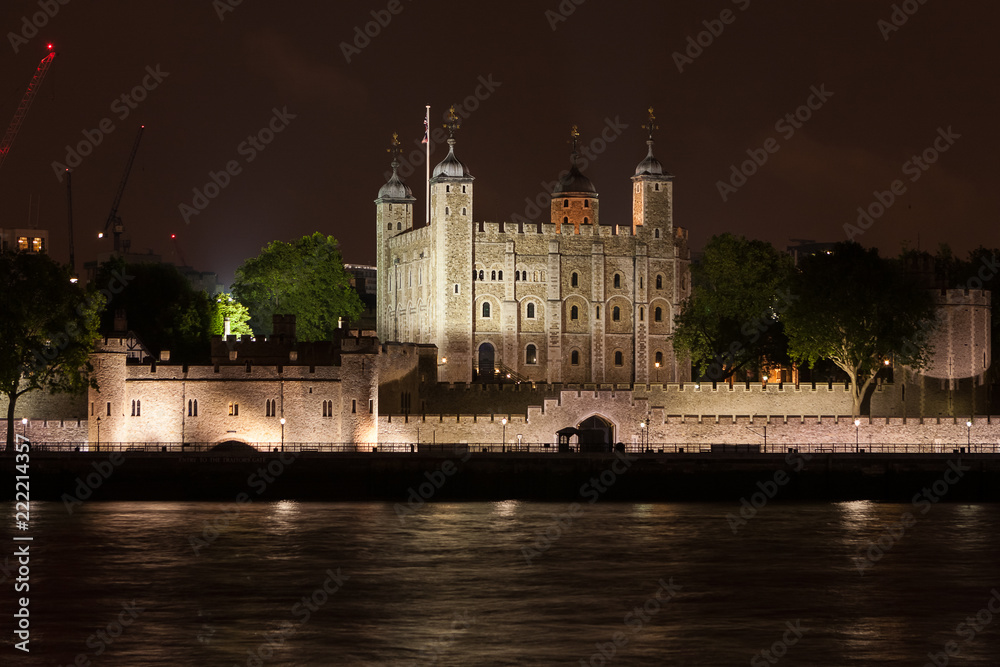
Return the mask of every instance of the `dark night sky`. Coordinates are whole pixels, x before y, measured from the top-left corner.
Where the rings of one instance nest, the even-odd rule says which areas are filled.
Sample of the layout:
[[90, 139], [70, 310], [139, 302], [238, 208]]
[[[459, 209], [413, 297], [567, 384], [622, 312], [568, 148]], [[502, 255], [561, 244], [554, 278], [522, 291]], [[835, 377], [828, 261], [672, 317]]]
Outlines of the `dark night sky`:
[[[689, 229], [696, 250], [713, 234], [731, 231], [785, 246], [790, 238], [844, 240], [843, 226], [896, 179], [905, 179], [906, 193], [858, 240], [895, 255], [904, 242], [932, 250], [945, 241], [961, 254], [978, 245], [1000, 246], [996, 229], [998, 164], [997, 4], [928, 1], [885, 41], [876, 23], [893, 13], [890, 1], [610, 2], [587, 0], [553, 31], [544, 11], [560, 7], [553, 2], [455, 3], [411, 2], [348, 64], [339, 46], [388, 2], [279, 3], [245, 0], [220, 21], [212, 2], [71, 2], [15, 54], [8, 35], [0, 45], [0, 125], [7, 125], [48, 41], [57, 43], [58, 56], [0, 174], [1, 227], [25, 226], [32, 194], [40, 203], [39, 225], [51, 229], [52, 255], [67, 259], [65, 191], [51, 167], [106, 116], [115, 127], [73, 173], [77, 262], [92, 258], [111, 241], [97, 242], [139, 123], [148, 126], [120, 212], [136, 252], [150, 248], [173, 260], [169, 234], [177, 232], [188, 263], [230, 281], [235, 267], [269, 241], [320, 231], [339, 238], [347, 262], [374, 263], [374, 200], [387, 168], [386, 145], [395, 130], [409, 149], [421, 136], [425, 103], [436, 126], [447, 106], [474, 93], [481, 75], [502, 83], [462, 124], [457, 152], [476, 178], [475, 219], [509, 219], [567, 164], [569, 127], [578, 123], [584, 143], [599, 135], [608, 117], [629, 125], [587, 169], [601, 195], [603, 224], [630, 221], [630, 175], [645, 153], [643, 123], [649, 104], [658, 116], [657, 155], [675, 177], [675, 223]], [[187, 225], [177, 207], [233, 158], [244, 171]], [[715, 184], [771, 136], [781, 148], [725, 203]], [[671, 56], [727, 8], [736, 19], [680, 74]], [[266, 125], [275, 106], [298, 116], [251, 164], [238, 153], [240, 143]], [[915, 183], [903, 171], [903, 163], [932, 144], [941, 126], [962, 135]], [[790, 139], [775, 129], [775, 122], [805, 102], [813, 85], [834, 93]], [[110, 107], [157, 66], [169, 74], [124, 121]], [[2, 32], [21, 32], [23, 16], [39, 11], [37, 2], [7, 0], [0, 14]], [[423, 207], [423, 167], [408, 179]], [[431, 164], [446, 155], [439, 145]]]

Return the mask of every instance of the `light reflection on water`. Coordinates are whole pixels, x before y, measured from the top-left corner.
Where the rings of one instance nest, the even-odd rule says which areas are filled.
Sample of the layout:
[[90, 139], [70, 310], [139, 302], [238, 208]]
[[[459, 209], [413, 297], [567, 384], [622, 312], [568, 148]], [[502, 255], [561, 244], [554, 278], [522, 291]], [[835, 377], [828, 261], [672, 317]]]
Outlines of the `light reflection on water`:
[[[734, 504], [596, 503], [566, 523], [570, 503], [497, 502], [430, 504], [405, 514], [389, 503], [304, 503], [287, 501], [236, 506], [222, 503], [87, 503], [69, 516], [61, 503], [34, 503], [31, 573], [32, 653], [14, 664], [70, 664], [81, 652], [96, 665], [255, 665], [262, 655], [266, 665], [579, 665], [619, 642], [610, 665], [737, 665], [781, 640], [789, 621], [808, 629], [783, 660], [788, 665], [922, 665], [950, 640], [961, 643], [960, 665], [1000, 665], [1000, 622], [966, 644], [955, 626], [984, 607], [1000, 581], [1000, 505], [937, 504], [924, 514], [910, 505], [863, 503], [769, 504], [734, 535], [725, 514], [740, 511]], [[854, 561], [906, 512], [916, 520], [862, 576]], [[114, 625], [126, 602], [144, 609], [98, 657], [98, 629]], [[560, 536], [528, 564], [521, 552], [547, 533]], [[683, 587], [672, 602], [655, 601], [660, 579]], [[13, 607], [8, 593], [0, 597], [5, 643]], [[196, 555], [191, 538], [203, 540]], [[2, 662], [15, 651], [7, 644]]]

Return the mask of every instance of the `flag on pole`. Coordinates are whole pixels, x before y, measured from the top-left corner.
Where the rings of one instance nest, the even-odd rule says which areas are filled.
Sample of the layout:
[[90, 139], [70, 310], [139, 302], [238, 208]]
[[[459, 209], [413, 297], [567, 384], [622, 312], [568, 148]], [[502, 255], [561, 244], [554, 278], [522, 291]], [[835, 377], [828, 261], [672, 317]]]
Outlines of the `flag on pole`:
[[[423, 138], [422, 143], [426, 144], [429, 143], [429, 117], [425, 116], [424, 122], [425, 130]], [[429, 114], [429, 110], [427, 113]]]

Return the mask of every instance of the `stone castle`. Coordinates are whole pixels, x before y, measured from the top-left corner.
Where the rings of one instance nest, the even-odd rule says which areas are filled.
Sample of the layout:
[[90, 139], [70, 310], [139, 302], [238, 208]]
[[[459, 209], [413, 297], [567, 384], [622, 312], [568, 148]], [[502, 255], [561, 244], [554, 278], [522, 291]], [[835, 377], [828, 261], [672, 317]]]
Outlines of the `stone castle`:
[[398, 165], [394, 158], [392, 178], [379, 190], [376, 206], [378, 294], [377, 332], [380, 340], [435, 344], [442, 382], [488, 381], [495, 374], [548, 383], [643, 383], [649, 381], [680, 382], [690, 378], [689, 365], [676, 357], [670, 337], [675, 313], [690, 290], [687, 231], [673, 224], [673, 178], [653, 155], [653, 117], [650, 111], [648, 153], [631, 176], [633, 215], [629, 225], [599, 225], [599, 193], [577, 166], [577, 130], [573, 128], [570, 166], [552, 193], [550, 221], [535, 224], [474, 221], [474, 177], [455, 153], [457, 118], [451, 116], [448, 156], [434, 168], [430, 186], [430, 221], [421, 227], [414, 223], [414, 196], [396, 172]]
[[687, 232], [672, 223], [673, 178], [654, 156], [651, 113], [646, 155], [632, 175], [633, 218], [629, 225], [599, 225], [599, 193], [577, 166], [575, 128], [570, 165], [553, 192], [549, 221], [536, 224], [476, 222], [473, 217], [473, 176], [455, 154], [457, 121], [451, 123], [448, 155], [432, 172], [429, 225], [414, 224], [414, 196], [395, 170], [375, 199], [377, 234], [377, 331], [341, 331], [332, 342], [306, 343], [295, 340], [294, 319], [276, 316], [274, 335], [266, 339], [214, 338], [210, 365], [171, 364], [168, 352], [153, 360], [121, 322], [92, 355], [99, 388], [77, 397], [31, 392], [17, 403], [18, 430], [35, 442], [116, 443], [166, 443], [179, 448], [237, 442], [268, 449], [288, 444], [302, 449], [335, 442], [352, 448], [417, 443], [555, 443], [556, 433], [568, 427], [602, 431], [607, 442], [684, 444], [691, 447], [746, 443], [799, 446], [803, 443], [913, 443], [932, 451], [950, 451], [953, 445], [1000, 442], [1000, 419], [986, 416], [986, 379], [991, 363], [990, 291], [978, 289], [937, 290], [938, 323], [929, 334], [935, 351], [929, 366], [919, 372], [891, 363], [873, 390], [862, 425], [854, 423], [850, 393], [844, 383], [739, 382], [732, 384], [691, 381], [689, 364], [674, 353], [670, 338], [675, 313], [690, 291]]

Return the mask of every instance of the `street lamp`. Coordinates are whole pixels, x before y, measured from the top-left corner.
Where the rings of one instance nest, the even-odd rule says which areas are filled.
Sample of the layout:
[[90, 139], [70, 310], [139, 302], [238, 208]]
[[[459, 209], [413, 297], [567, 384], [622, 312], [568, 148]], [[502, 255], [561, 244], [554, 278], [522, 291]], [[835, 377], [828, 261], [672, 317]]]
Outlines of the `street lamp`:
[[280, 418], [281, 432], [281, 451], [284, 452], [284, 428], [286, 421], [284, 417]]
[[100, 426], [101, 418], [99, 415], [96, 420], [97, 430], [97, 436], [96, 451], [101, 451], [99, 450], [100, 444]]
[[508, 421], [506, 417], [501, 419], [502, 429], [503, 427], [502, 434], [502, 451], [505, 452], [505, 431]]
[[643, 450], [647, 449], [646, 443], [648, 443], [648, 433], [646, 430], [647, 425], [645, 421], [640, 422], [640, 445]]
[[661, 363], [658, 361], [654, 363], [654, 364], [656, 371], [656, 380], [658, 384], [659, 382], [659, 375], [658, 377], [660, 366], [661, 368]]
[[28, 421], [28, 419], [26, 418], [22, 418], [21, 421], [23, 429], [22, 430], [22, 436], [23, 440], [27, 441], [26, 433], [26, 429]]
[[859, 453], [859, 428], [861, 423], [860, 419], [855, 419], [854, 424], [856, 428], [856, 453]]
[[967, 420], [966, 424], [967, 428], [967, 449], [971, 454], [971, 427], [972, 423], [971, 420]]

